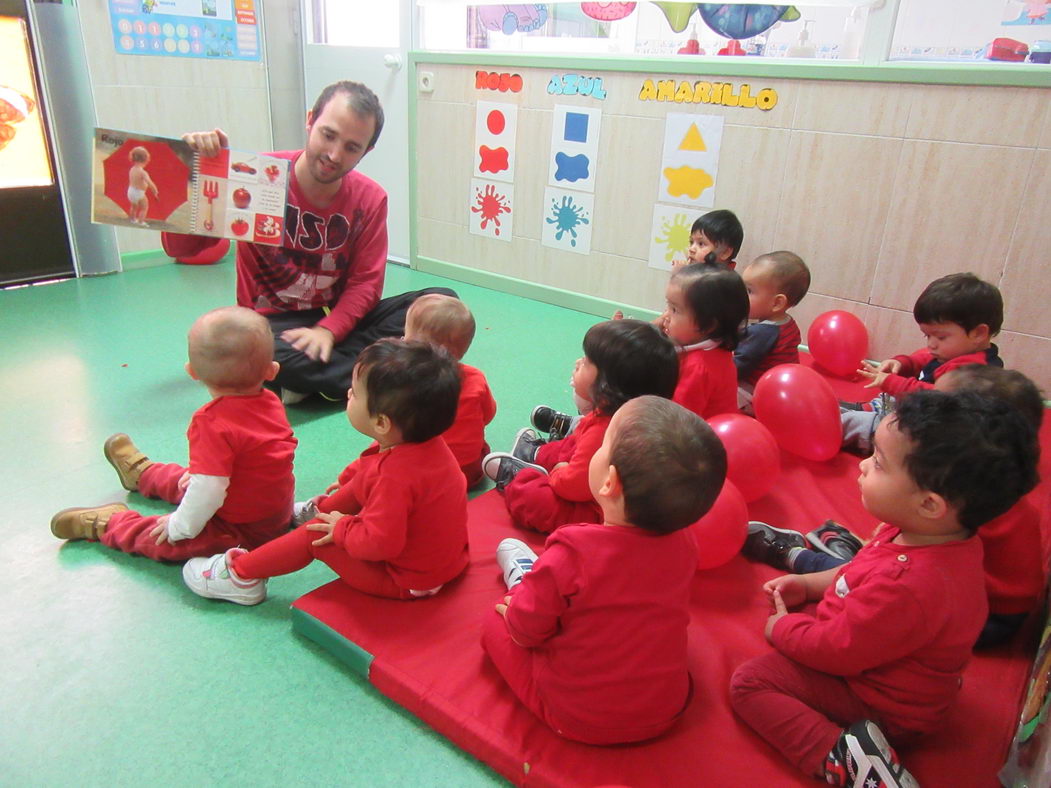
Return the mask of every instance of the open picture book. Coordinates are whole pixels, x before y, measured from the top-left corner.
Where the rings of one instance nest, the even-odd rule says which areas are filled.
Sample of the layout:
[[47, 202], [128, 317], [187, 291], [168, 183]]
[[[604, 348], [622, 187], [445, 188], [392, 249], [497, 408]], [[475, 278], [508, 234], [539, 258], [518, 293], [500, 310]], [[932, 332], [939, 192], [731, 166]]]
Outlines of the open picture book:
[[232, 149], [223, 149], [216, 157], [206, 157], [196, 153], [182, 140], [108, 129], [95, 129], [93, 154], [92, 218], [94, 222], [180, 233], [226, 238], [280, 246], [283, 233], [288, 184], [288, 160]]

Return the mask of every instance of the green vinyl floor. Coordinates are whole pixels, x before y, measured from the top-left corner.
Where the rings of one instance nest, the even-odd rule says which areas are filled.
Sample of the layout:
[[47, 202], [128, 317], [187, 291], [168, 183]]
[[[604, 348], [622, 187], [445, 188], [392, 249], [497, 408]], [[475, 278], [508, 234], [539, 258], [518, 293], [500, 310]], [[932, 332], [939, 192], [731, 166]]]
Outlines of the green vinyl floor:
[[[180, 567], [114, 552], [96, 543], [59, 541], [50, 534], [49, 517], [61, 508], [123, 500], [149, 514], [173, 508], [124, 491], [102, 454], [102, 441], [113, 432], [125, 431], [154, 460], [186, 462], [185, 430], [190, 416], [208, 394], [184, 373], [186, 330], [199, 313], [233, 301], [234, 266], [229, 261], [215, 266], [157, 266], [115, 275], [0, 291], [0, 318], [7, 341], [1, 363], [4, 513], [0, 530], [0, 661], [0, 786], [227, 785], [470, 786], [503, 784], [499, 776], [387, 699], [322, 649], [291, 631], [289, 603], [335, 576], [322, 564], [270, 581], [270, 599], [250, 609], [197, 598], [182, 586]], [[571, 408], [568, 380], [585, 331], [596, 317], [393, 266], [387, 273], [386, 295], [440, 284], [457, 290], [476, 315], [479, 333], [465, 360], [485, 371], [500, 408], [486, 435], [494, 449], [505, 449], [538, 402]], [[367, 445], [337, 405], [310, 400], [288, 410], [299, 444], [296, 460], [297, 499], [318, 493]]]

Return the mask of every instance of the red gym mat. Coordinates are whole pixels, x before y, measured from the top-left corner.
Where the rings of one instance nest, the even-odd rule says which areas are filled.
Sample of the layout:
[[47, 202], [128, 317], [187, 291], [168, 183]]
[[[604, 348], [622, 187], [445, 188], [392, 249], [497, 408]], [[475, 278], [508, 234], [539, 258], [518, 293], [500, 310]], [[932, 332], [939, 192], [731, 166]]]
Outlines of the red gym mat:
[[[683, 719], [672, 731], [649, 743], [611, 747], [586, 746], [561, 739], [516, 701], [480, 647], [480, 623], [505, 590], [494, 557], [497, 543], [512, 534], [540, 549], [543, 538], [513, 527], [499, 495], [492, 491], [470, 502], [471, 567], [435, 598], [408, 603], [367, 597], [334, 580], [293, 603], [293, 629], [316, 641], [361, 673], [380, 691], [516, 784], [541, 786], [609, 786], [813, 786], [819, 783], [800, 774], [731, 713], [728, 695], [729, 678], [738, 664], [769, 649], [762, 635], [769, 609], [759, 587], [778, 571], [737, 557], [723, 567], [698, 573], [694, 586], [690, 635], [690, 666], [696, 694]], [[943, 731], [900, 754], [923, 785], [995, 786], [1015, 728], [1032, 655], [1025, 637], [1006, 647], [974, 656], [965, 674], [963, 691]], [[749, 505], [751, 518], [806, 530], [831, 517], [867, 536], [876, 523], [861, 507], [856, 485], [858, 458], [843, 453], [827, 463], [810, 462], [782, 453], [783, 470], [774, 491]], [[834, 380], [838, 395], [848, 398], [858, 387]]]

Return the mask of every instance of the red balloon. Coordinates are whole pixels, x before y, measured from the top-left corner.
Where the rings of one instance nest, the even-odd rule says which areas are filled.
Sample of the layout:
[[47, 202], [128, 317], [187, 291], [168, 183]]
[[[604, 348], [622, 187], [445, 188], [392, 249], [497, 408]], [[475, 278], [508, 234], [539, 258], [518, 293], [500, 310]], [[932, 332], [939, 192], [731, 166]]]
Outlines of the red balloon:
[[783, 364], [768, 370], [756, 383], [753, 400], [756, 417], [774, 436], [781, 448], [809, 460], [824, 461], [836, 455], [842, 443], [842, 431], [838, 402], [829, 383], [816, 371], [800, 364]]
[[831, 373], [844, 377], [852, 375], [861, 365], [861, 361], [865, 358], [868, 347], [868, 332], [862, 321], [850, 312], [834, 310], [819, 315], [812, 323], [807, 333], [808, 348], [815, 361]]
[[747, 536], [748, 510], [744, 498], [732, 482], [727, 479], [711, 509], [699, 520], [690, 526], [698, 545], [698, 570], [711, 569], [725, 564], [738, 554]]
[[769, 430], [755, 419], [740, 413], [729, 413], [713, 417], [707, 421], [720, 438], [727, 452], [727, 479], [733, 483], [746, 501], [752, 501], [765, 495], [771, 488], [780, 472], [780, 450], [776, 440]]
[[177, 263], [193, 265], [204, 265], [216, 263], [226, 255], [230, 246], [230, 239], [223, 238], [216, 244], [194, 255], [184, 256], [175, 259]]

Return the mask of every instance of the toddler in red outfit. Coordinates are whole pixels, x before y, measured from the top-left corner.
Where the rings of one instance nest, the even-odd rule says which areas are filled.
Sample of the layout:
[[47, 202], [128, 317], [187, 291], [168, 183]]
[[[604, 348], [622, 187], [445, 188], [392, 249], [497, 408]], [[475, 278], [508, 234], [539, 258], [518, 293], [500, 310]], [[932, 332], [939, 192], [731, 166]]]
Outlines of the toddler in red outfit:
[[737, 374], [733, 354], [749, 312], [748, 294], [740, 275], [733, 271], [695, 263], [679, 268], [672, 276], [666, 288], [667, 307], [660, 321], [665, 332], [675, 343], [679, 351], [679, 377], [673, 400], [706, 419], [719, 414], [737, 412]]
[[[461, 391], [455, 422], [442, 435], [460, 466], [470, 489], [483, 480], [482, 459], [491, 451], [485, 440], [485, 428], [495, 416], [496, 404], [484, 374], [476, 368], [460, 362], [459, 369], [461, 376]], [[417, 298], [407, 312], [405, 324], [405, 339], [426, 341], [444, 348], [458, 361], [466, 354], [474, 337], [476, 326], [474, 318], [467, 306], [458, 298], [437, 294], [427, 294]]]
[[700, 418], [665, 398], [645, 396], [630, 401], [617, 411], [589, 463], [588, 483], [602, 513], [600, 522], [566, 525], [551, 534], [539, 559], [520, 540], [504, 539], [497, 554], [509, 593], [484, 622], [483, 645], [502, 677], [530, 710], [563, 737], [591, 744], [612, 744], [640, 741], [662, 734], [682, 715], [692, 695], [687, 663], [687, 637], [690, 592], [697, 565], [697, 547], [688, 526], [709, 510], [722, 486], [726, 467], [726, 453], [716, 434]]
[[267, 578], [300, 570], [316, 559], [328, 564], [349, 586], [371, 595], [406, 600], [434, 595], [468, 565], [466, 483], [455, 459], [441, 435], [455, 420], [461, 377], [455, 360], [446, 351], [423, 342], [382, 340], [363, 350], [355, 367], [347, 407], [349, 422], [360, 432], [377, 441], [341, 474], [339, 488], [319, 501], [317, 518], [254, 551], [237, 549], [186, 563], [182, 574], [189, 588], [199, 595], [247, 605], [257, 604], [266, 598]]
[[611, 418], [624, 403], [635, 397], [650, 394], [669, 398], [674, 390], [678, 372], [675, 350], [654, 325], [640, 320], [623, 319], [602, 322], [591, 327], [583, 339], [584, 356], [576, 362], [571, 381], [575, 394], [592, 405], [571, 434], [560, 440], [545, 442], [529, 427], [518, 432], [511, 452], [490, 453], [483, 461], [483, 469], [503, 494], [510, 515], [517, 525], [548, 533], [566, 523], [599, 522], [602, 515], [588, 485], [588, 464], [601, 443]]
[[126, 489], [179, 505], [171, 515], [143, 516], [120, 502], [93, 508], [69, 508], [54, 515], [51, 530], [58, 538], [98, 540], [109, 547], [159, 560], [178, 561], [242, 545], [257, 546], [284, 533], [291, 518], [294, 489], [293, 458], [297, 443], [280, 401], [262, 384], [275, 378], [279, 365], [273, 361], [273, 339], [267, 319], [243, 307], [226, 307], [207, 312], [192, 325], [188, 338], [188, 375], [206, 385], [212, 399], [195, 413], [188, 429], [189, 467], [151, 462], [124, 433], [109, 437], [103, 451]]
[[[776, 651], [739, 666], [731, 681], [731, 700], [736, 713], [803, 771], [837, 785], [913, 786], [917, 783], [899, 762], [885, 735], [899, 742], [937, 729], [958, 693], [962, 674], [987, 614], [979, 527], [1002, 514], [1035, 485], [1038, 448], [1035, 430], [1014, 406], [973, 392], [922, 391], [904, 398], [895, 414], [882, 421], [875, 434], [875, 454], [862, 462], [859, 483], [864, 507], [885, 522], [880, 533], [845, 566], [813, 574], [780, 576], [763, 586], [774, 608], [765, 633]], [[819, 601], [815, 613], [787, 613], [788, 608]]]
[[889, 407], [892, 397], [919, 390], [931, 390], [940, 377], [953, 369], [970, 364], [982, 364], [1002, 368], [1004, 364], [992, 339], [1000, 331], [1003, 318], [1002, 295], [996, 287], [969, 273], [957, 273], [934, 280], [921, 293], [914, 305], [914, 318], [927, 341], [926, 346], [910, 355], [898, 355], [880, 362], [864, 362], [858, 374], [867, 381], [866, 388], [877, 388], [884, 394], [866, 403], [841, 403], [841, 418], [845, 446], [857, 448], [862, 453], [869, 451], [876, 424], [872, 413], [881, 413]]

